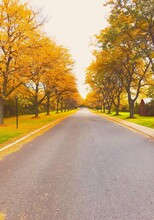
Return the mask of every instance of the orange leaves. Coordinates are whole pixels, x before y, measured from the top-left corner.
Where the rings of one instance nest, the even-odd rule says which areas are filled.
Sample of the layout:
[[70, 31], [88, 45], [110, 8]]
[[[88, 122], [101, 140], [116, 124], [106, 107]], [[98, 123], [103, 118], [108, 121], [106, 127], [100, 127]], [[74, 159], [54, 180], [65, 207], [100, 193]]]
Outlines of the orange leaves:
[[[27, 54], [27, 49], [29, 48], [31, 36], [35, 34], [35, 26], [37, 22], [37, 18], [34, 16], [33, 18], [33, 12], [28, 8], [26, 4], [22, 4], [17, 0], [11, 1], [13, 0], [3, 0], [0, 5], [0, 19], [1, 23], [0, 30], [0, 66], [1, 72], [0, 77], [2, 77], [1, 81], [3, 81], [3, 96], [7, 97], [9, 95], [14, 92], [14, 88], [18, 87], [25, 78], [26, 70], [25, 72], [26, 66]], [[14, 84], [14, 87], [11, 85]]]
[[[35, 99], [35, 104], [39, 105], [41, 102], [45, 100], [47, 93], [53, 93], [54, 89], [58, 87], [61, 92], [76, 90], [76, 83], [71, 72], [72, 72], [73, 61], [67, 49], [57, 44], [43, 33], [40, 28], [43, 24], [45, 20], [39, 18], [39, 13], [31, 9], [28, 3], [23, 3], [19, 0], [2, 0], [0, 4], [0, 97], [6, 98], [15, 96], [17, 91], [24, 97], [29, 97], [32, 103]], [[2, 111], [3, 106], [0, 106], [0, 111]], [[2, 121], [0, 117], [0, 123]]]
[[[108, 95], [110, 94], [111, 98], [116, 94], [119, 101], [120, 93], [124, 89], [128, 97], [128, 101], [131, 114], [131, 118], [133, 113], [133, 106], [135, 102], [138, 98], [140, 93], [143, 86], [147, 85], [151, 78], [151, 74], [153, 70], [153, 56], [154, 34], [154, 25], [153, 20], [154, 16], [153, 11], [153, 0], [147, 0], [146, 2], [143, 0], [117, 1], [116, 0], [110, 1], [110, 0], [106, 3], [112, 5], [111, 13], [108, 20], [109, 22], [109, 26], [100, 32], [100, 33], [96, 38], [97, 42], [96, 45], [96, 49], [94, 52], [95, 59], [94, 60], [89, 67], [87, 73], [87, 82], [93, 90], [99, 89], [102, 95], [105, 94], [104, 98], [107, 103], [110, 98]], [[115, 105], [115, 100], [111, 99]], [[115, 87], [115, 89], [111, 90], [112, 87]], [[106, 95], [104, 91], [107, 91]]]

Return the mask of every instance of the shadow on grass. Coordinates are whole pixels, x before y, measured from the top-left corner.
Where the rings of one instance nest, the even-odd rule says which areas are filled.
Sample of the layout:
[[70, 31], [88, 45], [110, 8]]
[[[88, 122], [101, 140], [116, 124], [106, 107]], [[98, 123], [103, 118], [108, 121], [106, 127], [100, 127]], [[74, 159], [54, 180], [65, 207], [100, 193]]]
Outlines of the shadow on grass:
[[137, 117], [133, 116], [135, 117], [126, 117], [126, 119], [137, 119]]
[[31, 119], [40, 119], [40, 117], [38, 116], [35, 116], [31, 117]]

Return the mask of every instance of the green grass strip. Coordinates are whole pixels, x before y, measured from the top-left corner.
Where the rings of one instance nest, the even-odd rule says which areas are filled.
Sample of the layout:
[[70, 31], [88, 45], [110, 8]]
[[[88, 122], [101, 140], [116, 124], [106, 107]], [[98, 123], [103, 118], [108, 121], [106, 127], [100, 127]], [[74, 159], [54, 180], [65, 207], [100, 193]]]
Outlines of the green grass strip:
[[102, 114], [103, 116], [103, 114], [114, 117], [115, 118], [123, 119], [124, 120], [137, 124], [151, 128], [154, 128], [154, 116], [141, 116], [137, 114], [133, 115], [136, 117], [132, 119], [130, 118], [129, 117], [129, 112], [120, 112], [118, 116], [114, 114], [116, 113], [114, 112], [113, 112], [110, 114], [102, 113], [99, 111], [93, 111], [96, 113]]
[[7, 144], [16, 140], [23, 137], [24, 136], [35, 130], [40, 128], [56, 120], [61, 118], [66, 117], [76, 112], [78, 110], [72, 110], [72, 111], [60, 113], [61, 114], [55, 114], [55, 112], [53, 112], [49, 115], [45, 115], [44, 113], [40, 114], [38, 118], [36, 118], [31, 115], [29, 115], [19, 116], [19, 122], [18, 129], [16, 129], [16, 119], [15, 117], [7, 118], [4, 120], [4, 124], [2, 125], [0, 125], [0, 148]]

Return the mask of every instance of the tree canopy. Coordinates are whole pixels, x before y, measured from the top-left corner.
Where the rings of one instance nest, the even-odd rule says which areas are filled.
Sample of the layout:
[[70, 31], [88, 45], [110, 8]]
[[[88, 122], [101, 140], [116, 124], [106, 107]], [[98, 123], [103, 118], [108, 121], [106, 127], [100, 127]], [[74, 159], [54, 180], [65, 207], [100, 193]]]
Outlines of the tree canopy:
[[112, 9], [108, 19], [109, 25], [96, 36], [96, 48], [94, 51], [94, 60], [87, 70], [87, 83], [91, 86], [92, 90], [97, 89], [102, 96], [102, 102], [108, 109], [108, 113], [110, 113], [111, 106], [115, 104], [117, 115], [118, 113], [118, 109], [120, 105], [120, 96], [123, 91], [127, 94], [130, 113], [130, 117], [134, 117], [134, 104], [138, 98], [143, 88], [150, 85], [153, 80], [154, 43], [153, 41], [154, 31], [154, 6], [151, 0], [146, 2], [141, 0], [128, 0], [130, 1], [123, 0], [119, 1], [115, 0], [106, 2], [110, 4]]
[[48, 101], [48, 108], [50, 104], [50, 99], [55, 100], [57, 96], [57, 92], [66, 98], [72, 98], [76, 102], [76, 97], [72, 94], [78, 93], [75, 77], [72, 70], [74, 61], [72, 59], [68, 50], [61, 45], [59, 45], [52, 39], [47, 36], [42, 30], [42, 26], [44, 25], [45, 19], [43, 19], [38, 11], [32, 9], [30, 5], [19, 0], [2, 0], [0, 3], [0, 124], [3, 124], [4, 112], [4, 105], [7, 100], [18, 95], [20, 99], [25, 99], [28, 105], [33, 105], [35, 115], [38, 116], [39, 108], [40, 104], [45, 105], [45, 102]]

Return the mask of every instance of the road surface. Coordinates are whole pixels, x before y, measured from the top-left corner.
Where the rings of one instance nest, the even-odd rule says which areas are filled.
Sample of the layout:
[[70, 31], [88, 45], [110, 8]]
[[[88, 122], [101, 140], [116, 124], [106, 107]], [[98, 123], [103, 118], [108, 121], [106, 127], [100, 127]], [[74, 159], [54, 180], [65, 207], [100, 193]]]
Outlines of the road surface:
[[154, 220], [154, 143], [147, 138], [124, 127], [102, 118], [91, 113], [87, 110], [80, 110], [79, 112], [63, 121], [45, 133], [24, 146], [20, 151], [6, 157], [0, 162], [0, 212], [6, 213], [6, 219], [11, 220], [109, 220]]

